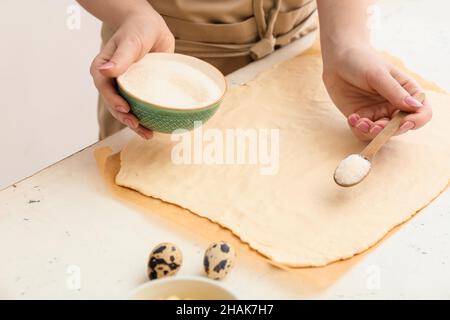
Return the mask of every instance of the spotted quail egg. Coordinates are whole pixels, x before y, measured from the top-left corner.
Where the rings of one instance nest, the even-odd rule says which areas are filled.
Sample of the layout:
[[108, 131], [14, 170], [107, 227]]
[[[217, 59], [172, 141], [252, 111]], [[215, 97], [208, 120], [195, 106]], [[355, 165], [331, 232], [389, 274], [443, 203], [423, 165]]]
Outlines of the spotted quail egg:
[[180, 249], [174, 244], [170, 243], [161, 243], [154, 248], [150, 254], [148, 264], [148, 276], [150, 280], [158, 279], [163, 277], [175, 275], [179, 270], [182, 264], [182, 253]]
[[203, 262], [205, 271], [208, 277], [212, 279], [219, 280], [223, 279], [229, 272], [234, 265], [234, 262], [236, 257], [236, 253], [233, 247], [229, 244], [223, 241], [222, 241], [211, 244], [205, 252]]

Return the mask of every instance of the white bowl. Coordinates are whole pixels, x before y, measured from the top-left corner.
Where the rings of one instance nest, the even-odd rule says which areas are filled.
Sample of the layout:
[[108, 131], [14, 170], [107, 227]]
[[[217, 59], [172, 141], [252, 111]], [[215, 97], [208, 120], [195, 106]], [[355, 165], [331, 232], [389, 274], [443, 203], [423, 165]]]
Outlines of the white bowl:
[[154, 280], [145, 283], [133, 290], [129, 297], [130, 300], [165, 300], [171, 297], [176, 297], [180, 299], [197, 300], [237, 300], [236, 296], [217, 282], [206, 278], [190, 276], [177, 276]]

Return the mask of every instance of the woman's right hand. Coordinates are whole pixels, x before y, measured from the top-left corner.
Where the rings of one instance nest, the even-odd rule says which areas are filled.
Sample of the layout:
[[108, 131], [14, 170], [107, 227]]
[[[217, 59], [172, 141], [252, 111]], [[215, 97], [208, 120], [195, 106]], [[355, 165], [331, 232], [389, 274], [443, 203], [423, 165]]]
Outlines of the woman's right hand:
[[103, 99], [107, 108], [116, 119], [133, 130], [143, 138], [149, 140], [152, 136], [152, 132], [140, 125], [138, 120], [134, 115], [130, 113], [130, 107], [126, 101], [117, 93], [115, 79], [126, 71], [130, 65], [137, 61], [149, 52], [174, 52], [175, 41], [173, 36], [162, 17], [155, 10], [151, 9], [146, 12], [133, 13], [126, 18], [112, 37], [105, 45], [93, 61], [90, 69], [95, 85]]

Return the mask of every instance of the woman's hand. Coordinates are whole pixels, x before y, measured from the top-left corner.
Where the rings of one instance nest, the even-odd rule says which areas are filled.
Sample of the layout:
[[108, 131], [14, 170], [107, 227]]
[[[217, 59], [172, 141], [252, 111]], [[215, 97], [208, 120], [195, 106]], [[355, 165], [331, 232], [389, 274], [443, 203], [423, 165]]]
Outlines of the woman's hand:
[[431, 119], [432, 113], [429, 103], [425, 100], [423, 104], [414, 99], [412, 95], [421, 91], [419, 85], [408, 75], [386, 61], [370, 46], [369, 13], [369, 7], [375, 2], [372, 0], [317, 0], [320, 23], [321, 44], [324, 66], [323, 79], [329, 94], [336, 105], [347, 118], [350, 126], [355, 135], [362, 140], [371, 140], [383, 129], [396, 110], [401, 110], [412, 113], [405, 117], [397, 134], [405, 133], [407, 130], [420, 128]]
[[138, 120], [134, 115], [130, 113], [130, 107], [126, 101], [117, 93], [115, 78], [124, 73], [130, 65], [137, 61], [150, 51], [157, 52], [174, 52], [174, 38], [161, 16], [149, 6], [146, 10], [138, 13], [130, 13], [122, 22], [113, 36], [106, 44], [95, 58], [92, 63], [90, 71], [96, 87], [103, 98], [106, 106], [111, 113], [116, 119], [130, 128], [145, 139], [151, 138], [152, 132], [139, 124]]
[[422, 91], [414, 79], [386, 61], [370, 46], [363, 44], [345, 48], [336, 48], [324, 54], [324, 64], [323, 79], [328, 92], [333, 101], [339, 109], [347, 118], [348, 123], [356, 137], [362, 140], [371, 140], [383, 129], [397, 109], [412, 113], [406, 116], [401, 124], [397, 134], [402, 134], [411, 129], [418, 129], [427, 123], [432, 118], [432, 110], [427, 100], [422, 104], [411, 96]]

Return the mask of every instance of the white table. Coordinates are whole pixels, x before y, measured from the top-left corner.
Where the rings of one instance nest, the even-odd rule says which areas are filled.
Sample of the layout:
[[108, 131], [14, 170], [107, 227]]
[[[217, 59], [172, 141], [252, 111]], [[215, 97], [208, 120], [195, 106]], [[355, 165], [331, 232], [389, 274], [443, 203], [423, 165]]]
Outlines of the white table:
[[[137, 211], [111, 196], [97, 168], [93, 153], [96, 148], [108, 145], [118, 152], [133, 134], [128, 129], [123, 131], [95, 145], [91, 146], [0, 192], [0, 298], [64, 298], [71, 299], [94, 298], [124, 298], [131, 289], [146, 281], [145, 266], [149, 251], [154, 244], [167, 240], [181, 245], [186, 258], [180, 275], [201, 275], [201, 256], [210, 240], [197, 235], [191, 231], [175, 228], [156, 212], [147, 215]], [[245, 249], [239, 251], [239, 258], [236, 267], [223, 284], [244, 298], [450, 298], [450, 191], [445, 193], [371, 252], [357, 258], [344, 273], [339, 265], [317, 270], [298, 270], [289, 272], [274, 268], [255, 253]], [[269, 58], [240, 70], [227, 79], [233, 83], [242, 83], [273, 64], [296, 54], [302, 50], [301, 45], [295, 44], [278, 52]], [[333, 274], [341, 274], [335, 280]]]

